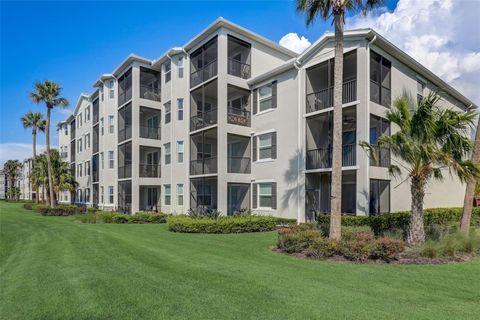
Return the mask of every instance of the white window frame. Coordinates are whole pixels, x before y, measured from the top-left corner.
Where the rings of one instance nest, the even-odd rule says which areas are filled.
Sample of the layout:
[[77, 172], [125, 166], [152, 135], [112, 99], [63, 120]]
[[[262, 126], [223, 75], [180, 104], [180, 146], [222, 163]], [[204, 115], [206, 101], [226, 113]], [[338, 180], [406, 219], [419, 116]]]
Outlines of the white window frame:
[[85, 110], [85, 123], [88, 123], [90, 120], [90, 106], [87, 106]]
[[100, 118], [100, 124], [101, 132], [101, 136], [105, 135], [104, 134], [104, 118], [102, 118], [104, 117]]
[[[268, 112], [271, 110], [274, 110], [273, 105], [273, 92], [272, 83], [268, 83], [258, 88], [257, 100], [258, 112], [256, 113], [257, 115], [260, 114]], [[266, 100], [270, 100], [271, 101], [270, 108], [263, 110], [261, 110], [261, 102], [268, 101]], [[265, 87], [270, 87], [270, 94], [263, 97], [261, 97], [261, 92], [262, 88], [267, 88]]]
[[177, 184], [177, 205], [179, 206], [183, 206], [184, 204], [184, 184]]
[[109, 99], [114, 99], [114, 82], [115, 81], [111, 80], [109, 82]]
[[103, 204], [104, 202], [104, 186], [101, 186], [100, 189], [100, 203]]
[[115, 158], [114, 152], [115, 151], [111, 150], [109, 152], [109, 160], [108, 158], [109, 164], [109, 169], [113, 169], [115, 165], [114, 166], [115, 160], [114, 162]]
[[[171, 61], [167, 61], [163, 66], [164, 66], [164, 74], [165, 84], [171, 81]], [[168, 70], [167, 68], [168, 65]]]
[[[259, 134], [254, 137], [257, 139], [257, 162], [269, 161], [274, 160], [272, 157], [272, 149], [273, 145], [272, 143], [272, 139], [273, 133], [276, 131], [271, 131], [273, 132], [268, 132]], [[265, 136], [268, 135], [270, 136], [270, 146], [268, 147], [263, 147], [263, 149], [271, 148], [270, 149], [270, 157], [268, 158], [260, 158], [260, 151], [262, 148], [260, 145], [260, 138], [263, 136]]]
[[177, 101], [177, 120], [182, 121], [184, 118], [184, 99], [182, 98], [178, 98]]
[[[171, 164], [171, 143], [168, 143], [164, 144], [164, 161], [165, 165]], [[168, 163], [167, 161], [168, 158]]]
[[113, 115], [109, 115], [108, 120], [109, 118], [109, 133], [112, 134], [115, 132], [115, 128], [114, 123], [115, 125], [114, 121], [115, 123], [114, 117]]
[[184, 161], [184, 141], [177, 141], [177, 162], [179, 163], [183, 163]]
[[109, 203], [112, 204], [114, 203], [114, 187], [112, 186], [108, 186], [109, 196]]
[[184, 62], [185, 60], [183, 56], [180, 56], [178, 60], [178, 78], [183, 78], [184, 76]]
[[104, 170], [104, 152], [102, 152], [101, 151], [100, 156], [101, 169]]
[[[268, 207], [261, 206], [261, 197], [270, 197], [270, 202], [271, 202], [274, 200], [272, 199], [273, 195], [273, 183], [271, 182], [257, 182], [257, 209], [262, 210], [273, 210], [272, 206]], [[261, 193], [261, 189], [260, 185], [270, 185], [270, 194], [268, 195], [262, 195]]]
[[[164, 204], [167, 205], [171, 205], [171, 185], [169, 184], [164, 184]], [[168, 193], [167, 191], [168, 189]], [[168, 198], [168, 202], [167, 200]]]
[[171, 123], [171, 103], [170, 101], [164, 104], [165, 116], [164, 115], [165, 120], [165, 124], [167, 124]]

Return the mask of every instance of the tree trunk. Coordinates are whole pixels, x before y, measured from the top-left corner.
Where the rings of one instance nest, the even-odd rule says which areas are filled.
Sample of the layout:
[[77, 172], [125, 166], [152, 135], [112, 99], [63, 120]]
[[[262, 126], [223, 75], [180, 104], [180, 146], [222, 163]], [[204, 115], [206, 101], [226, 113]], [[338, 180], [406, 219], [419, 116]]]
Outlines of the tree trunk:
[[416, 245], [421, 244], [425, 242], [425, 237], [423, 217], [423, 201], [425, 193], [425, 181], [419, 178], [413, 177], [411, 184], [411, 197], [412, 195], [411, 212], [408, 233], [407, 237], [407, 241], [409, 245]]
[[[33, 143], [32, 147], [33, 153], [32, 165], [31, 174], [31, 176], [35, 169], [36, 159], [36, 131], [35, 127], [32, 131], [32, 137]], [[39, 201], [38, 200], [39, 195], [38, 194], [38, 187], [37, 182], [32, 179], [31, 178], [32, 188], [35, 192], [36, 196], [35, 198], [35, 202], [37, 205]]]
[[[467, 182], [467, 183], [463, 209], [460, 226], [460, 230], [463, 234], [468, 235], [470, 227], [471, 221], [472, 210], [475, 193], [476, 185], [478, 181], [474, 177]], [[472, 154], [471, 161], [477, 164], [480, 162], [480, 116], [479, 116], [476, 133], [474, 149]]]
[[333, 136], [332, 159], [331, 190], [331, 204], [330, 231], [329, 235], [331, 239], [339, 240], [341, 237], [341, 201], [342, 173], [342, 102], [343, 68], [343, 48], [344, 16], [343, 11], [334, 14], [335, 32], [335, 45], [334, 68], [334, 99], [333, 122]]
[[47, 106], [47, 110], [46, 129], [45, 131], [46, 135], [46, 148], [47, 152], [46, 153], [47, 163], [49, 191], [49, 199], [50, 207], [55, 207], [54, 200], [53, 185], [52, 168], [50, 152], [50, 124], [51, 112], [51, 108]]

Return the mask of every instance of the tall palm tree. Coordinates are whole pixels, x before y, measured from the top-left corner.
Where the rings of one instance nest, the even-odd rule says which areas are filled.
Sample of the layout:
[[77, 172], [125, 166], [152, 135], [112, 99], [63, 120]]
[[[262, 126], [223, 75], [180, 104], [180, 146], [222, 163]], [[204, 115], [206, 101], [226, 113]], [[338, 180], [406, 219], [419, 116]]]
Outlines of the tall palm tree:
[[331, 189], [331, 199], [330, 238], [339, 240], [341, 237], [341, 198], [342, 174], [342, 100], [343, 66], [344, 30], [345, 14], [349, 13], [361, 12], [365, 15], [368, 11], [380, 6], [386, 1], [383, 0], [296, 0], [296, 7], [297, 11], [305, 14], [307, 25], [311, 25], [318, 16], [325, 20], [329, 20], [332, 15], [335, 29], [334, 79], [334, 94], [333, 127]]
[[7, 196], [9, 200], [13, 200], [18, 199], [19, 193], [18, 195], [19, 190], [16, 186], [16, 182], [19, 175], [20, 175], [20, 171], [22, 167], [21, 163], [17, 160], [9, 160], [5, 162], [4, 167], [4, 171], [6, 175], [9, 182], [9, 184]]
[[[463, 182], [480, 177], [480, 168], [470, 160], [463, 160], [471, 151], [473, 146], [468, 134], [470, 128], [477, 114], [472, 110], [462, 112], [439, 108], [438, 103], [440, 96], [433, 92], [420, 101], [419, 106], [411, 99], [400, 97], [395, 100], [392, 108], [387, 113], [387, 119], [399, 127], [399, 131], [391, 135], [384, 135], [379, 138], [378, 146], [389, 148], [392, 154], [396, 157], [398, 165], [391, 165], [389, 169], [391, 174], [399, 176], [403, 170], [407, 175], [405, 180], [410, 180], [411, 202], [411, 212], [407, 240], [410, 245], [422, 244], [425, 240], [423, 217], [423, 203], [426, 187], [430, 179], [443, 180], [443, 170], [447, 170], [451, 175], [455, 174]], [[368, 143], [363, 140], [360, 144], [369, 152], [372, 159], [377, 162], [374, 148]]]
[[[467, 183], [463, 209], [460, 226], [461, 233], [467, 234], [469, 233], [473, 203], [475, 193], [478, 189], [479, 179], [471, 178]], [[471, 158], [472, 162], [477, 164], [480, 163], [480, 117], [479, 115], [476, 131], [474, 147]]]
[[47, 163], [48, 174], [49, 188], [49, 194], [50, 206], [54, 208], [55, 204], [52, 176], [52, 168], [50, 154], [50, 130], [51, 110], [58, 106], [63, 107], [67, 107], [69, 103], [68, 100], [60, 96], [62, 89], [59, 84], [49, 80], [47, 80], [42, 83], [40, 82], [35, 83], [34, 88], [35, 88], [34, 92], [30, 92], [30, 96], [33, 102], [37, 103], [44, 102], [47, 108], [46, 131], [45, 129], [46, 137], [46, 145], [47, 153], [46, 151]]
[[[32, 165], [32, 171], [35, 166], [36, 154], [36, 146], [37, 130], [45, 133], [46, 121], [43, 116], [40, 112], [33, 113], [30, 111], [20, 118], [22, 124], [25, 129], [30, 128], [32, 129], [32, 148], [33, 152]], [[36, 193], [36, 203], [38, 203], [38, 191], [36, 187], [36, 182], [31, 179], [32, 185]]]

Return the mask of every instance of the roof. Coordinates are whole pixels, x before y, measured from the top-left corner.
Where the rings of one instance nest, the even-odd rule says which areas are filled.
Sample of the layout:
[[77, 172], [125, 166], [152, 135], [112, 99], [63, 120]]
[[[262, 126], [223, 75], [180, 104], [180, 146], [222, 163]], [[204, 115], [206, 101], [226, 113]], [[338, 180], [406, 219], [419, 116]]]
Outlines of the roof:
[[102, 74], [94, 83], [93, 86], [96, 87], [100, 86], [103, 82], [110, 79], [115, 78], [115, 76], [113, 74], [109, 73], [104, 73], [106, 74]]
[[152, 61], [151, 60], [134, 54], [130, 54], [116, 69], [112, 72], [113, 76], [117, 76], [129, 65], [133, 62], [135, 61], [146, 64], [151, 65]]
[[88, 94], [82, 93], [79, 96], [79, 97], [77, 101], [76, 106], [74, 110], [73, 114], [77, 114], [79, 107], [80, 109], [81, 104], [84, 99], [88, 100], [90, 96]]

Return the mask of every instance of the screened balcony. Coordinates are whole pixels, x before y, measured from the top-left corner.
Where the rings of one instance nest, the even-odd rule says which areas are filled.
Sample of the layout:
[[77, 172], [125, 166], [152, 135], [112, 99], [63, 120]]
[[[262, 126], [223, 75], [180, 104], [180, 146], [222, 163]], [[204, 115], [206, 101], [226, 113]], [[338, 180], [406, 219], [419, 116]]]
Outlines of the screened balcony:
[[121, 106], [132, 98], [132, 69], [127, 70], [123, 75], [118, 78], [118, 106]]
[[227, 211], [227, 215], [233, 215], [233, 214], [249, 210], [251, 208], [250, 201], [250, 184], [236, 183], [227, 183], [227, 203], [228, 207]]
[[93, 183], [99, 182], [99, 156], [100, 155], [96, 154], [92, 156], [92, 179]]
[[209, 177], [207, 178], [194, 178], [190, 179], [190, 207], [192, 210], [209, 211], [217, 209], [217, 177]]
[[161, 140], [161, 125], [160, 127], [161, 119], [161, 111], [159, 110], [140, 106], [140, 137], [143, 138]]
[[70, 144], [70, 162], [75, 162], [76, 160], [76, 140], [72, 140]]
[[143, 67], [140, 67], [140, 98], [161, 102], [161, 91], [160, 87], [161, 81], [161, 73], [157, 71]]
[[[333, 107], [334, 91], [334, 59], [330, 59], [307, 70], [306, 77], [306, 113], [314, 112], [331, 107]], [[357, 94], [356, 90], [357, 82], [357, 72], [356, 51], [352, 51], [344, 55], [343, 76], [342, 99], [342, 103], [348, 103], [357, 100]]]
[[132, 105], [133, 104], [129, 103], [128, 104], [121, 108], [118, 112], [118, 142], [121, 142], [132, 138]]
[[98, 124], [93, 127], [93, 140], [92, 142], [93, 148], [92, 152], [94, 153], [98, 153], [99, 151], [99, 126]]
[[[307, 148], [306, 157], [306, 170], [329, 168], [332, 166], [332, 148], [333, 112], [327, 112], [308, 119], [307, 120], [307, 129], [306, 144]], [[354, 166], [356, 163], [356, 107], [351, 107], [343, 110], [342, 133], [342, 166]]]
[[73, 120], [70, 124], [70, 138], [71, 140], [75, 139], [76, 135], [76, 120]]
[[143, 186], [143, 185], [139, 187], [140, 191], [140, 208], [139, 206], [140, 211], [152, 211], [156, 212], [160, 211], [161, 201], [161, 186]]
[[140, 146], [140, 158], [139, 173], [139, 177], [159, 178], [161, 175], [160, 157], [161, 153], [161, 149], [157, 148], [144, 146]]
[[227, 141], [228, 139], [227, 150], [227, 171], [230, 173], [251, 173], [251, 148], [250, 137], [236, 135], [232, 134], [228, 134]]
[[94, 100], [92, 106], [93, 104], [93, 122], [91, 123], [96, 124], [99, 120], [99, 100], [98, 98]]
[[251, 74], [251, 44], [230, 35], [228, 37], [228, 74], [245, 79], [250, 78]]
[[132, 183], [129, 179], [128, 181], [119, 181], [118, 184], [118, 211], [122, 213], [129, 214], [131, 213], [132, 199]]
[[128, 142], [118, 146], [118, 177], [119, 179], [130, 178], [132, 177], [132, 142]]
[[217, 90], [217, 82], [216, 80], [198, 88], [191, 93], [191, 107], [190, 131], [193, 131], [217, 124], [217, 101], [218, 97]]
[[194, 87], [200, 84], [217, 75], [217, 59], [218, 55], [217, 36], [211, 40], [198, 49], [190, 55], [191, 70], [190, 81], [190, 86]]
[[390, 167], [390, 149], [385, 147], [380, 147], [378, 144], [378, 139], [383, 135], [390, 135], [390, 125], [387, 119], [381, 118], [370, 114], [370, 143], [374, 150], [376, 161], [374, 159], [370, 159], [370, 166]]
[[227, 119], [228, 123], [238, 125], [250, 127], [251, 123], [250, 90], [242, 89], [228, 84], [228, 98]]
[[210, 129], [191, 136], [190, 151], [190, 175], [214, 174], [217, 173], [217, 129]]
[[[318, 173], [308, 173], [305, 175], [306, 217], [308, 222], [314, 222], [320, 213], [321, 214], [330, 213], [331, 189], [331, 172], [320, 172]], [[355, 214], [356, 210], [356, 171], [342, 171], [342, 184], [341, 195], [342, 199], [341, 208], [342, 214]]]

